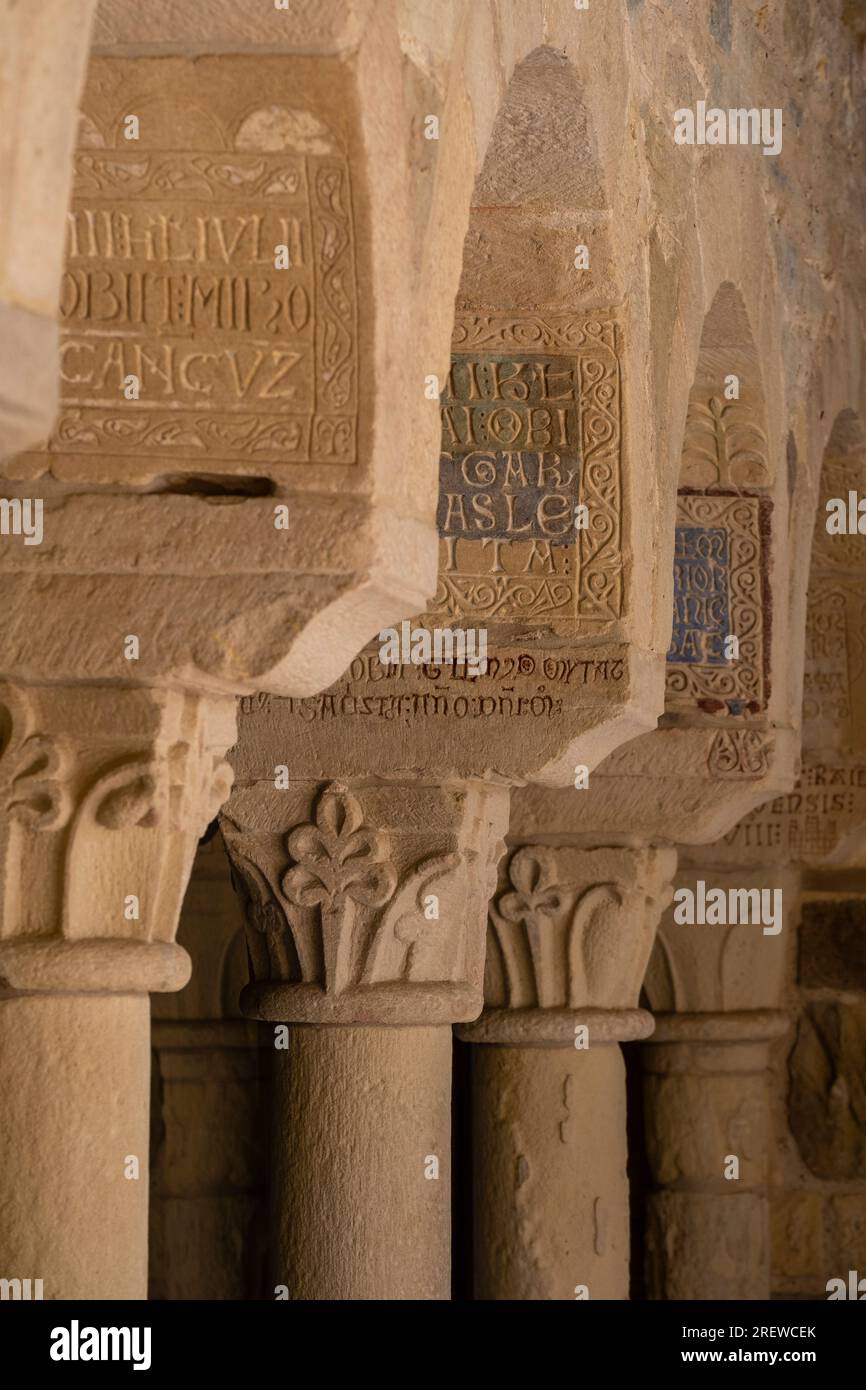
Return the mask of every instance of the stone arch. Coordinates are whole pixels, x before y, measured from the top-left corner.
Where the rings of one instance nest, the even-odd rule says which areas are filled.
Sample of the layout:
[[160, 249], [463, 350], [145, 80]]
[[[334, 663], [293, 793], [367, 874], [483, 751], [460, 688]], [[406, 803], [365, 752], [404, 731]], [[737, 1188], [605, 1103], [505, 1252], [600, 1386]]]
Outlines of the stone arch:
[[[571, 62], [563, 53], [543, 45], [533, 50], [516, 66], [499, 109], [473, 193], [457, 307], [464, 310], [575, 309], [608, 307], [621, 297], [614, 265], [610, 203], [585, 86]], [[589, 268], [575, 275], [575, 247], [583, 243], [589, 252]]]
[[[611, 233], [611, 211], [584, 85], [565, 54], [541, 45], [516, 65], [500, 106], [472, 196], [456, 310], [452, 366], [443, 395], [443, 465], [438, 522], [443, 541], [439, 585], [431, 611], [497, 623], [534, 619], [568, 634], [611, 632], [624, 613], [621, 340], [621, 317], [613, 308], [622, 298]], [[446, 499], [462, 487], [454, 465], [477, 447], [497, 454], [493, 524], [469, 520], [455, 539], [454, 509]], [[533, 527], [519, 511], [531, 493], [536, 519], [547, 504], [539, 470], [534, 489], [524, 479], [524, 459], [541, 457], [558, 511], [555, 521]], [[589, 527], [574, 534], [570, 508], [583, 504], [592, 517]], [[472, 488], [483, 482], [474, 477], [458, 510], [473, 505]], [[576, 267], [581, 245], [589, 251], [589, 268]]]
[[689, 398], [679, 474], [679, 487], [709, 491], [771, 487], [773, 482], [773, 462], [767, 447], [767, 415], [760, 364], [746, 309], [739, 289], [729, 280], [720, 285], [704, 322], [696, 371]]

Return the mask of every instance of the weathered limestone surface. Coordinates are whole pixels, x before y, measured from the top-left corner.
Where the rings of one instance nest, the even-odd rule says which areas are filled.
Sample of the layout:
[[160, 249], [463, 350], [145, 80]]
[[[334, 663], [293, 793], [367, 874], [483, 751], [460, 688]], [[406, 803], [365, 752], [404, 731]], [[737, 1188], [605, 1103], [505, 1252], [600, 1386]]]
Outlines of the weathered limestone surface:
[[[6, 1009], [34, 990], [47, 1039], [66, 996], [93, 992], [93, 1052], [111, 1046], [111, 995], [177, 988], [188, 977], [189, 961], [172, 940], [196, 841], [227, 794], [231, 777], [221, 758], [234, 739], [234, 694], [265, 689], [304, 697], [334, 678], [373, 631], [423, 605], [434, 586], [433, 461], [439, 419], [422, 391], [425, 374], [444, 370], [475, 156], [459, 100], [442, 116], [449, 157], [429, 172], [427, 195], [411, 205], [410, 154], [429, 97], [422, 83], [407, 82], [395, 7], [373, 6], [347, 26], [335, 8], [304, 37], [295, 13], [268, 54], [250, 54], [242, 24], [215, 56], [205, 15], [192, 38], [179, 6], [158, 8], [159, 57], [136, 49], [123, 32], [132, 8], [102, 15], [83, 97], [73, 168], [69, 158], [90, 7], [43, 4], [30, 36], [20, 6], [3, 7], [15, 80], [5, 85], [0, 177], [15, 206], [0, 241], [0, 306], [20, 341], [4, 359], [5, 488], [2, 566], [8, 617], [0, 634], [0, 670], [10, 690], [3, 707], [5, 803], [0, 964]], [[62, 1253], [41, 1272], [57, 1297], [113, 1289], [143, 1297], [146, 1176], [133, 1183], [136, 1237], [122, 1246], [103, 1241], [100, 1221], [85, 1227], [73, 1266]], [[115, 1082], [77, 1113], [72, 1079], [56, 1095], [75, 1142], [65, 1150], [69, 1189], [80, 1190], [111, 1129], [98, 1119]], [[47, 1142], [50, 1109], [30, 1092], [28, 1129], [14, 1127], [4, 1179], [14, 1186], [31, 1142]], [[36, 502], [45, 528], [35, 544], [4, 525], [13, 507]], [[70, 171], [65, 266], [60, 286], [59, 409], [54, 421], [54, 312]], [[33, 1169], [34, 1240], [50, 1251], [51, 1199], [37, 1200], [46, 1168]], [[10, 1223], [1, 1266], [18, 1269], [31, 1251], [19, 1225]], [[145, 1120], [147, 1071], [128, 1062], [129, 1105]], [[40, 382], [49, 381], [43, 405], [33, 405]], [[416, 448], [407, 468], [404, 438]], [[423, 303], [425, 330], [413, 321]]]
[[291, 1299], [447, 1299], [450, 1295], [450, 1181], [451, 1033], [448, 1027], [301, 1027], [291, 1030], [289, 1054], [276, 1070], [272, 1165], [274, 1208], [271, 1218], [277, 1239], [271, 1260], [275, 1284], [287, 1284]]
[[490, 912], [484, 1010], [478, 1022], [457, 1030], [473, 1048], [473, 1176], [475, 1208], [475, 1291], [478, 1298], [563, 1299], [628, 1298], [629, 1240], [624, 1068], [617, 1042], [647, 1036], [652, 1018], [635, 1006], [658, 919], [668, 897], [676, 857], [672, 851], [577, 850], [567, 846], [523, 845], [508, 856]]
[[234, 702], [164, 690], [88, 686], [70, 687], [3, 685], [0, 696], [3, 744], [3, 816], [0, 832], [3, 908], [0, 930], [0, 1029], [2, 1033], [3, 1161], [0, 1176], [0, 1263], [43, 1279], [47, 1298], [144, 1298], [147, 1285], [148, 1104], [149, 1074], [147, 991], [176, 990], [189, 979], [190, 959], [173, 938], [196, 843], [227, 792], [232, 775], [222, 756], [236, 728]]
[[[0, 1097], [0, 1270], [45, 1277], [47, 1296], [144, 1296], [147, 1163], [123, 1176], [147, 1139], [145, 992], [178, 990], [190, 969], [174, 933], [198, 838], [238, 782], [222, 819], [242, 909], [191, 904], [186, 940], [200, 967], [184, 999], [156, 1004], [154, 1294], [215, 1296], [448, 1297], [450, 1024], [473, 1038], [478, 1292], [485, 1297], [626, 1296], [624, 1099], [620, 1042], [649, 1032], [639, 988], [680, 845], [680, 873], [774, 885], [802, 870], [807, 901], [858, 900], [863, 853], [863, 540], [822, 530], [824, 499], [863, 490], [863, 20], [849, 4], [597, 4], [580, 11], [568, 0], [217, 0], [205, 7], [178, 0], [0, 0], [0, 436], [4, 621], [0, 627]], [[811, 1293], [862, 1250], [859, 948], [853, 924], [833, 943], [804, 932], [796, 993], [791, 914], [780, 939], [665, 925], [647, 986], [661, 1023], [648, 1055], [651, 1286], [660, 1293], [768, 1291], [767, 1182], [782, 1196], [773, 1224], [783, 1292]], [[673, 142], [673, 111], [702, 102], [782, 110], [780, 152]], [[485, 630], [488, 668], [474, 677], [449, 658], [383, 663], [377, 633], [407, 618], [428, 628]], [[263, 1111], [272, 1123], [275, 1205], [261, 1237]], [[8, 521], [38, 497], [45, 533], [33, 546]], [[601, 1117], [597, 1143], [573, 1125], [575, 1095]], [[719, 1178], [717, 1147], [743, 1151], [738, 1182]]]

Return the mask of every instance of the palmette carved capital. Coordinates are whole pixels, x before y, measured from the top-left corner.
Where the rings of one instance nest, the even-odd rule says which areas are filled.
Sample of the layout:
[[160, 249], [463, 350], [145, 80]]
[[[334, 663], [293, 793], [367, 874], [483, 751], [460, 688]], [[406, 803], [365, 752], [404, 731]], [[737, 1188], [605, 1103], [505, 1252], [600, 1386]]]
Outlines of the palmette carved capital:
[[676, 854], [672, 849], [586, 849], [530, 843], [515, 849], [501, 871], [499, 891], [490, 906], [485, 984], [485, 1011], [478, 1023], [461, 1030], [461, 1036], [471, 1041], [531, 1044], [574, 1044], [576, 1026], [586, 1023], [591, 1041], [606, 1042], [646, 1036], [653, 1026], [650, 1017], [636, 1006], [659, 917], [670, 900]]
[[189, 957], [173, 940], [197, 842], [231, 788], [232, 772], [224, 757], [236, 731], [234, 701], [175, 691], [99, 686], [27, 686], [0, 684], [0, 978], [4, 989], [36, 991], [137, 991], [178, 989], [189, 978]]
[[251, 980], [240, 1001], [248, 1016], [276, 1021], [402, 1024], [446, 1023], [476, 1017], [483, 1004], [484, 921], [507, 823], [507, 791], [483, 784], [380, 783], [367, 785], [303, 783], [281, 788], [261, 783], [237, 787], [222, 818], [223, 832], [245, 913]]

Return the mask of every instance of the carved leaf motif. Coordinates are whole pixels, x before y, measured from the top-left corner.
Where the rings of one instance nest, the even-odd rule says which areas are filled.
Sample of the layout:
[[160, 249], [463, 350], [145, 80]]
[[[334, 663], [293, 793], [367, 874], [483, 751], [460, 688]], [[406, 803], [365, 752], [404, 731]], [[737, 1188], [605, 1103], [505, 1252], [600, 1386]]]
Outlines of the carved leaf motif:
[[621, 890], [610, 884], [601, 884], [592, 887], [582, 894], [575, 907], [570, 928], [568, 949], [569, 955], [568, 984], [569, 1002], [572, 1007], [608, 1002], [621, 967], [618, 937], [621, 929], [624, 896]]
[[312, 972], [305, 967], [295, 929], [271, 891], [267, 878], [253, 858], [242, 849], [242, 837], [236, 825], [227, 816], [223, 821], [223, 831], [232, 847], [232, 879], [243, 901], [247, 945], [253, 978], [257, 980], [277, 979], [286, 980], [313, 978]]
[[281, 884], [288, 899], [303, 907], [321, 907], [326, 990], [337, 993], [350, 984], [355, 904], [369, 908], [382, 907], [393, 894], [397, 881], [396, 869], [390, 861], [387, 836], [362, 825], [361, 809], [356, 799], [344, 788], [335, 784], [322, 793], [316, 809], [316, 821], [297, 828], [288, 836], [287, 847], [297, 864], [286, 873]]
[[734, 486], [743, 479], [740, 474], [735, 479], [734, 470], [752, 464], [769, 479], [769, 468], [766, 456], [766, 435], [757, 422], [749, 417], [748, 408], [738, 401], [724, 402], [714, 395], [707, 404], [694, 400], [689, 406], [683, 452], [683, 463], [709, 464], [714, 468], [716, 476], [713, 482], [723, 486]]
[[[557, 884], [555, 854], [543, 847], [527, 846], [516, 852], [509, 866], [509, 877], [516, 891], [502, 895], [497, 906], [499, 917], [505, 922], [524, 926], [531, 959], [535, 993], [540, 1007], [546, 1007], [560, 1002], [564, 946], [561, 920], [569, 897]], [[496, 928], [513, 992], [520, 989], [522, 952], [512, 933]]]
[[398, 890], [383, 916], [367, 953], [363, 983], [419, 978], [425, 979], [452, 978], [443, 959], [443, 948], [455, 936], [440, 919], [425, 918], [425, 898], [434, 884], [460, 867], [461, 860], [457, 853], [428, 858], [413, 869]]
[[512, 884], [517, 891], [503, 894], [498, 902], [498, 910], [506, 920], [516, 923], [535, 923], [538, 915], [553, 916], [562, 912], [566, 897], [554, 883], [552, 866], [539, 848], [527, 847], [520, 850], [513, 856], [509, 869], [509, 876]]
[[298, 863], [284, 875], [283, 888], [288, 898], [302, 906], [324, 905], [339, 908], [346, 897], [367, 907], [381, 907], [393, 893], [397, 879], [396, 871], [387, 858], [388, 848], [384, 835], [367, 828], [361, 829], [361, 812], [357, 800], [344, 790], [331, 788], [321, 795], [317, 808], [315, 824], [309, 823], [294, 830], [287, 840], [288, 851]]

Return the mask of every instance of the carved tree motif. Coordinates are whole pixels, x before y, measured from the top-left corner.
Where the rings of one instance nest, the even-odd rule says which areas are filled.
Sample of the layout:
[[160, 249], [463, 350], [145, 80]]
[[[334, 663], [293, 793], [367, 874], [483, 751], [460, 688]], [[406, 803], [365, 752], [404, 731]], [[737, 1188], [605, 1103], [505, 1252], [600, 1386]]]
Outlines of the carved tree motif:
[[695, 400], [689, 403], [683, 452], [683, 464], [710, 464], [716, 472], [715, 483], [724, 487], [734, 487], [745, 483], [740, 471], [735, 478], [735, 470], [742, 470], [751, 464], [769, 479], [769, 469], [766, 456], [767, 439], [765, 433], [749, 415], [748, 407], [737, 401], [724, 402], [714, 395], [706, 405]]
[[282, 887], [288, 900], [302, 907], [320, 906], [326, 991], [339, 993], [351, 983], [352, 953], [356, 904], [367, 908], [381, 908], [391, 897], [397, 884], [397, 873], [389, 858], [389, 846], [386, 834], [362, 826], [362, 812], [357, 800], [344, 788], [334, 783], [319, 796], [315, 821], [296, 828], [288, 837], [287, 848], [297, 863], [283, 876]]

